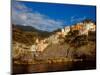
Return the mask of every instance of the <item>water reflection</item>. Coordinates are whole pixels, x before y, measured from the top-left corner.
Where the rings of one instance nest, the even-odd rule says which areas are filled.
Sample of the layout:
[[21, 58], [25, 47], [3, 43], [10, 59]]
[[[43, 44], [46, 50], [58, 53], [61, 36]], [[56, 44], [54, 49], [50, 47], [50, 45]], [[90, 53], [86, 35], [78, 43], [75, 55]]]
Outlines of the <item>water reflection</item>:
[[61, 63], [47, 64], [43, 64], [29, 65], [21, 65], [15, 64], [17, 65], [13, 64], [13, 73], [16, 74], [21, 74], [24, 73], [22, 74], [29, 73], [33, 73], [46, 72], [50, 72], [61, 71], [65, 71], [78, 70], [92, 69], [95, 69], [96, 67], [96, 62], [94, 61], [83, 61], [85, 62], [81, 61], [83, 62], [73, 62]]

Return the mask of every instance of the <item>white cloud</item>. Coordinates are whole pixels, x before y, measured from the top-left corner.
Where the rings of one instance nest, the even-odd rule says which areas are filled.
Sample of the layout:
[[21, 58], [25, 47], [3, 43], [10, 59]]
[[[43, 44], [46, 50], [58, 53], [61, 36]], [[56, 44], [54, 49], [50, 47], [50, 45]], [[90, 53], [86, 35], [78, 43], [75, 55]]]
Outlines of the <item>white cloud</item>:
[[30, 9], [23, 4], [21, 3], [16, 2], [18, 3], [15, 2], [12, 8], [12, 23], [16, 24], [25, 25], [29, 25], [35, 27], [35, 28], [47, 31], [52, 31], [59, 28], [62, 28], [63, 22], [61, 21], [56, 20], [52, 19], [51, 19], [47, 16], [35, 11], [36, 12], [32, 12], [31, 9]]
[[12, 4], [12, 8], [15, 10], [19, 10], [24, 12], [27, 11], [33, 11], [29, 8], [28, 8], [22, 3], [15, 1], [13, 1]]
[[76, 16], [72, 16], [71, 19], [71, 23], [75, 22], [79, 22], [87, 18], [85, 17], [87, 16], [80, 17]]

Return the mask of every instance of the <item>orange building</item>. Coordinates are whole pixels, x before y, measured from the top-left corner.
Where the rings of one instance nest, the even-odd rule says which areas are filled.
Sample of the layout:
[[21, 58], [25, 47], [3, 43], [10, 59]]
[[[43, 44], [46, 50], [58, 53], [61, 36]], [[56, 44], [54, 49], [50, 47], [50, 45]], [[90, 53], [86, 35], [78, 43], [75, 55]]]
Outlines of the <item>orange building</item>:
[[81, 24], [73, 26], [71, 28], [72, 31], [77, 30], [82, 30], [84, 28], [83, 25], [79, 25]]

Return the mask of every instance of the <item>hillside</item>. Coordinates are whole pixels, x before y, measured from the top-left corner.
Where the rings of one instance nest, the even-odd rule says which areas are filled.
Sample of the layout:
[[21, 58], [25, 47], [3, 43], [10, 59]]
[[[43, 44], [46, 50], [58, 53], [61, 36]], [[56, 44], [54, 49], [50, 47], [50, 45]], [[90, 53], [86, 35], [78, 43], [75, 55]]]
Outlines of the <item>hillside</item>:
[[31, 45], [35, 43], [36, 38], [43, 39], [50, 36], [52, 33], [44, 31], [38, 30], [30, 26], [14, 25], [12, 25], [12, 33], [13, 37], [12, 37], [14, 42], [15, 41], [22, 43]]
[[[50, 59], [55, 58], [53, 59], [60, 58], [58, 59], [62, 58], [66, 58], [77, 59], [92, 60], [95, 60], [96, 54], [96, 42], [94, 36], [95, 38], [95, 33], [91, 33], [93, 34], [89, 34], [88, 38], [86, 35], [86, 37], [84, 36], [80, 36], [74, 37], [72, 37], [76, 39], [73, 39], [69, 44], [69, 42], [65, 40], [61, 43], [55, 44], [51, 44], [36, 58], [39, 60], [43, 60]], [[80, 40], [81, 39], [83, 40]]]
[[[13, 43], [14, 41], [16, 45], [14, 47], [15, 51], [17, 50], [17, 51], [21, 49], [23, 51], [25, 51], [21, 54], [23, 55], [19, 54], [20, 59], [22, 60], [26, 58], [25, 56], [29, 57], [29, 55], [32, 60], [44, 60], [60, 58], [58, 59], [66, 58], [77, 59], [92, 60], [90, 59], [95, 60], [96, 54], [96, 38], [95, 23], [89, 20], [85, 20], [85, 21], [76, 24], [71, 27], [67, 27], [66, 29], [66, 27], [63, 29], [58, 29], [52, 32], [43, 31], [35, 29], [34, 27], [28, 26], [14, 25], [12, 26], [13, 32], [12, 30], [13, 38], [12, 36], [13, 40]], [[30, 52], [28, 55], [28, 51], [34, 51], [30, 56]], [[89, 28], [87, 28], [86, 24], [89, 25], [91, 25], [87, 27]], [[37, 44], [36, 42], [37, 38], [38, 40], [39, 39]], [[16, 44], [19, 43], [20, 45], [20, 46]], [[28, 46], [29, 48], [26, 47]], [[24, 44], [24, 48], [23, 46]], [[66, 33], [68, 34], [65, 34]], [[16, 48], [17, 46], [17, 49]], [[28, 62], [28, 59], [27, 60]]]

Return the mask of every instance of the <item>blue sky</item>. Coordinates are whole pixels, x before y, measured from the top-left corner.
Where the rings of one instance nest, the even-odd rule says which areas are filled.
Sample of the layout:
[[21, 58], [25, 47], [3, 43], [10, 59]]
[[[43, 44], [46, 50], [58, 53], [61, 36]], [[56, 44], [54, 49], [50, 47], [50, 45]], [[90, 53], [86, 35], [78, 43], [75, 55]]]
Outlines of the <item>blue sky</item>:
[[83, 21], [85, 19], [91, 19], [95, 21], [96, 21], [96, 7], [94, 6], [89, 6], [79, 5], [63, 4], [48, 3], [32, 2], [25, 2], [13, 1], [12, 4], [12, 23], [16, 24], [25, 25], [29, 25], [41, 30], [50, 31], [52, 31], [56, 29], [66, 27], [64, 26], [75, 24], [75, 23]]

